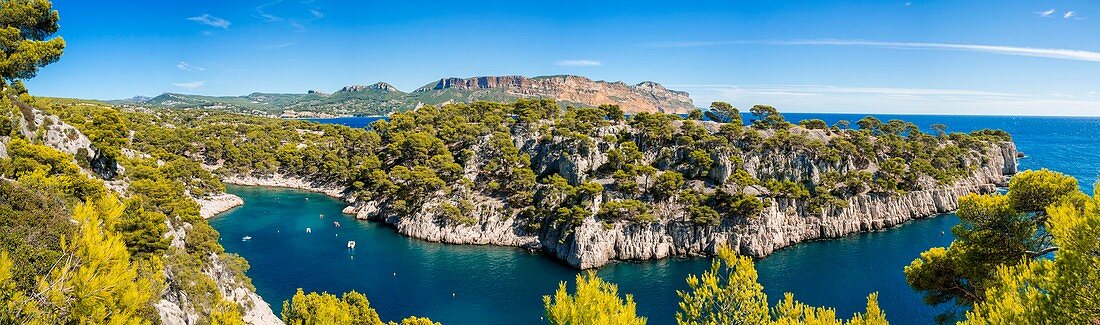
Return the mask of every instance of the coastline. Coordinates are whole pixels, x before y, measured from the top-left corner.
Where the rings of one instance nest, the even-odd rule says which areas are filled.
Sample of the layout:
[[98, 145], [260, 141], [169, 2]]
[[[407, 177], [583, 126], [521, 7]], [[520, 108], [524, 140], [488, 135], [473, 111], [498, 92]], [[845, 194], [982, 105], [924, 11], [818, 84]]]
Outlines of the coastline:
[[195, 200], [200, 206], [200, 215], [204, 219], [209, 219], [217, 215], [230, 210], [236, 207], [243, 205], [244, 201], [238, 196], [228, 193], [223, 193], [214, 195], [202, 198], [195, 198]]
[[473, 224], [440, 223], [433, 207], [443, 201], [430, 203], [409, 215], [395, 215], [383, 202], [370, 200], [362, 201], [347, 195], [347, 189], [334, 184], [308, 180], [302, 177], [275, 174], [267, 176], [230, 176], [222, 178], [224, 183], [238, 185], [290, 188], [322, 193], [348, 203], [342, 213], [353, 215], [358, 219], [381, 221], [402, 235], [427, 241], [454, 244], [507, 246], [541, 251], [578, 269], [596, 268], [618, 260], [645, 260], [713, 255], [717, 246], [728, 245], [746, 256], [763, 257], [775, 251], [798, 243], [889, 229], [915, 219], [921, 219], [954, 211], [959, 197], [972, 193], [990, 193], [1007, 184], [1007, 177], [1017, 172], [1016, 149], [1014, 143], [1007, 142], [991, 146], [983, 153], [989, 163], [971, 172], [969, 176], [951, 185], [899, 195], [863, 194], [852, 198], [847, 207], [835, 207], [824, 216], [811, 216], [806, 213], [806, 202], [773, 198], [760, 218], [745, 220], [732, 220], [716, 226], [703, 227], [670, 214], [671, 218], [655, 223], [618, 222], [608, 225], [591, 218], [587, 219], [571, 232], [555, 229], [529, 231], [499, 208], [501, 203], [490, 200], [475, 205], [472, 212], [481, 219]]
[[346, 189], [334, 184], [326, 184], [309, 180], [303, 177], [289, 176], [277, 173], [272, 175], [262, 177], [250, 176], [243, 176], [237, 175], [224, 177], [220, 180], [226, 184], [249, 186], [273, 187], [299, 189], [304, 190], [321, 193], [340, 200], [348, 201], [345, 195]]

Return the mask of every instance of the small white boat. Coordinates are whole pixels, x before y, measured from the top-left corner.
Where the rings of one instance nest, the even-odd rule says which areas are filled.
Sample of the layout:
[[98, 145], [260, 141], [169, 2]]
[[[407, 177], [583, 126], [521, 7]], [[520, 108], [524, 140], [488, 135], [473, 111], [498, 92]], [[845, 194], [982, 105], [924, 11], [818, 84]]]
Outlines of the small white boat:
[[306, 233], [311, 233], [311, 228], [306, 227], [308, 228], [306, 228]]
[[244, 236], [242, 239], [242, 241], [248, 241], [252, 239], [252, 237], [250, 236]]
[[324, 216], [325, 215], [321, 214], [320, 213], [319, 218], [324, 218]]
[[352, 249], [354, 249], [356, 245], [355, 241], [348, 241], [347, 244], [347, 248]]
[[334, 226], [336, 227], [340, 227], [340, 223], [339, 222], [335, 222], [334, 220]]

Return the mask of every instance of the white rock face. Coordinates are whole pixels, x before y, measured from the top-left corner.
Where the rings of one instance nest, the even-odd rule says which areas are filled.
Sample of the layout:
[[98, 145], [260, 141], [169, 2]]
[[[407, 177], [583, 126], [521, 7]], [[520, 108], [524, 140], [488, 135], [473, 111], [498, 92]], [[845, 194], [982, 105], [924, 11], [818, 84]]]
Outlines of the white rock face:
[[7, 152], [7, 147], [8, 143], [10, 140], [10, 138], [6, 136], [0, 136], [0, 159], [5, 159], [9, 158], [9, 156]]
[[300, 189], [318, 192], [337, 198], [344, 198], [345, 188], [335, 185], [315, 182], [301, 177], [289, 176], [280, 174], [259, 177], [257, 176], [230, 176], [222, 179], [222, 183], [250, 186], [257, 186], [278, 187]]
[[257, 294], [243, 283], [240, 283], [232, 272], [226, 268], [224, 263], [219, 256], [212, 254], [209, 257], [209, 267], [204, 270], [206, 274], [215, 280], [221, 293], [227, 300], [232, 301], [242, 306], [244, 312], [243, 319], [246, 323], [259, 325], [284, 324], [281, 320], [273, 314], [273, 312], [269, 305]]
[[235, 207], [243, 205], [244, 203], [243, 199], [235, 195], [227, 193], [223, 193], [215, 195], [194, 199], [200, 204], [200, 214], [204, 219], [208, 219], [216, 215], [229, 210]]
[[[681, 209], [657, 206], [654, 211], [662, 221], [651, 223], [618, 222], [605, 227], [604, 222], [590, 218], [567, 234], [554, 228], [530, 232], [498, 208], [502, 203], [490, 200], [477, 206], [475, 215], [481, 216], [476, 224], [462, 225], [444, 220], [433, 212], [432, 206], [442, 202], [432, 201], [412, 216], [391, 214], [378, 202], [360, 202], [345, 209], [345, 213], [354, 214], [361, 219], [380, 220], [392, 225], [401, 234], [430, 241], [458, 244], [486, 244], [521, 247], [542, 250], [576, 267], [584, 269], [599, 267], [615, 260], [642, 260], [672, 257], [711, 256], [721, 244], [735, 248], [740, 254], [760, 257], [796, 243], [891, 228], [911, 220], [955, 211], [959, 197], [972, 193], [989, 193], [1007, 184], [1007, 176], [1017, 172], [1015, 145], [1006, 142], [988, 148], [979, 161], [971, 162], [979, 166], [969, 176], [951, 185], [899, 195], [865, 194], [851, 198], [847, 207], [832, 209], [820, 217], [805, 211], [807, 203], [784, 199], [768, 199], [769, 206], [761, 215], [754, 218], [727, 218], [720, 226], [702, 226], [686, 220]], [[808, 157], [799, 154], [786, 156], [774, 153], [743, 157], [748, 171], [755, 175], [781, 175], [789, 179], [804, 177], [816, 178], [825, 169], [852, 170], [854, 166], [818, 166]], [[542, 170], [559, 170], [571, 180], [584, 179], [587, 172], [602, 164], [600, 154], [570, 148], [559, 142], [553, 150], [535, 149], [533, 164], [538, 174]], [[568, 157], [553, 152], [569, 152]], [[715, 169], [723, 168], [721, 161]]]
[[[102, 178], [109, 180], [124, 172], [116, 162], [100, 154], [99, 150], [95, 148], [89, 138], [82, 133], [76, 128], [63, 122], [56, 116], [50, 115], [40, 110], [33, 108], [20, 112], [29, 112], [31, 116], [20, 119], [19, 130], [24, 138], [39, 140], [42, 144], [73, 156], [79, 166], [89, 166], [93, 172]], [[27, 105], [20, 102], [15, 103], [20, 106]]]
[[[78, 165], [92, 167], [84, 170], [88, 176], [109, 179], [126, 172], [113, 161], [102, 156], [87, 137], [74, 127], [63, 122], [58, 117], [47, 114], [40, 110], [28, 107], [25, 111], [31, 113], [29, 118], [20, 120], [20, 131], [24, 138], [39, 140], [42, 144], [73, 156]], [[269, 305], [248, 286], [238, 281], [220, 258], [212, 255], [204, 271], [215, 280], [219, 289], [226, 298], [241, 305], [245, 321], [250, 324], [283, 324], [274, 314]], [[160, 300], [153, 305], [159, 316], [162, 323], [188, 325], [199, 322], [199, 314], [188, 305], [189, 298], [181, 291], [170, 289], [163, 293]], [[227, 209], [243, 204], [240, 198], [231, 194], [222, 194], [197, 200], [200, 204], [202, 217], [207, 218]], [[166, 237], [171, 239], [171, 247], [184, 248], [186, 235], [192, 226], [186, 222], [176, 226], [169, 222]], [[128, 183], [124, 176], [111, 180], [106, 180], [105, 185], [112, 190], [124, 195]], [[6, 137], [0, 137], [0, 157], [7, 157], [6, 147], [10, 139]], [[130, 150], [124, 150], [123, 154], [131, 157], [135, 156], [148, 157], [148, 155]], [[171, 283], [173, 277], [169, 270], [165, 270], [166, 280]]]
[[[377, 220], [392, 225], [397, 232], [415, 238], [442, 243], [511, 246], [543, 251], [581, 269], [595, 268], [616, 260], [636, 260], [713, 255], [719, 246], [728, 245], [741, 254], [760, 257], [796, 243], [891, 228], [911, 220], [954, 211], [959, 198], [970, 193], [990, 193], [1007, 184], [1007, 176], [1017, 173], [1016, 148], [1012, 142], [993, 143], [975, 156], [959, 157], [974, 168], [969, 176], [949, 185], [936, 185], [932, 179], [920, 180], [924, 190], [898, 194], [866, 193], [849, 198], [847, 207], [835, 207], [825, 211], [807, 211], [807, 202], [778, 198], [764, 198], [767, 207], [758, 217], [729, 216], [718, 226], [698, 225], [688, 220], [683, 207], [673, 203], [657, 203], [651, 209], [660, 221], [651, 223], [618, 222], [606, 223], [590, 217], [574, 229], [558, 229], [552, 226], [531, 229], [497, 199], [474, 195], [474, 211], [467, 211], [477, 219], [468, 224], [446, 219], [438, 211], [437, 206], [455, 200], [440, 193], [429, 195], [420, 209], [410, 214], [391, 211], [386, 200], [355, 201], [343, 211], [360, 219]], [[513, 141], [521, 151], [532, 157], [532, 168], [538, 176], [556, 172], [574, 184], [591, 179], [596, 169], [605, 163], [610, 144], [597, 137], [588, 142], [558, 136], [547, 140], [535, 131], [514, 132]], [[745, 170], [758, 179], [776, 178], [798, 181], [817, 181], [825, 171], [843, 172], [878, 169], [873, 163], [845, 160], [829, 163], [804, 151], [783, 152], [773, 150], [739, 154]], [[346, 190], [335, 186], [315, 183], [301, 178], [274, 175], [270, 177], [229, 177], [226, 183], [297, 188], [320, 192], [342, 198]], [[641, 148], [646, 162], [667, 169], [686, 168], [674, 162], [682, 160], [681, 152], [661, 152], [666, 148]], [[706, 173], [711, 180], [726, 179], [733, 169], [731, 152], [717, 152], [712, 157], [716, 164]], [[474, 154], [463, 173], [470, 179], [477, 179], [480, 156]], [[602, 135], [619, 133], [621, 126], [601, 129]], [[808, 136], [823, 139], [829, 135], [815, 130]], [[612, 198], [597, 198], [592, 215], [603, 200]], [[708, 129], [718, 129], [715, 123], [702, 123]], [[484, 144], [474, 144], [474, 152]], [[761, 191], [749, 188], [749, 193]]]

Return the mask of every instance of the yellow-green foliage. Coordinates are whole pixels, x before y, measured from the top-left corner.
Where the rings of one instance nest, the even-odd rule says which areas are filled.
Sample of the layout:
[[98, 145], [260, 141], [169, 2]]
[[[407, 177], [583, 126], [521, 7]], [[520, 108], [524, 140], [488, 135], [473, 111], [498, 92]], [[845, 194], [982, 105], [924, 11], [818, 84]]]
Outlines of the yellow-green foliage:
[[[325, 292], [319, 294], [314, 292], [306, 294], [299, 288], [294, 296], [289, 300], [283, 302], [282, 318], [287, 324], [298, 325], [342, 324], [361, 325], [379, 325], [388, 324], [382, 322], [377, 312], [373, 309], [365, 296], [355, 291], [346, 292], [341, 297]], [[403, 319], [400, 323], [389, 321], [389, 325], [439, 325], [427, 318], [414, 316]]]
[[1085, 201], [1083, 206], [1065, 202], [1046, 208], [1049, 218], [1046, 225], [1057, 249], [1053, 259], [1026, 260], [1017, 265], [1000, 267], [985, 294], [984, 300], [976, 305], [966, 316], [965, 324], [1093, 324], [1100, 321], [1100, 200], [1095, 197]]
[[62, 195], [72, 196], [79, 200], [85, 200], [95, 198], [105, 193], [105, 189], [101, 181], [91, 179], [81, 173], [79, 168], [73, 161], [73, 157], [46, 146], [31, 143], [22, 138], [15, 137], [10, 140], [7, 150], [11, 159], [0, 161], [0, 175], [14, 179], [27, 186], [40, 191]]
[[424, 317], [411, 316], [404, 319], [399, 323], [393, 322], [389, 322], [390, 325], [440, 325], [440, 323], [432, 321], [428, 318]]
[[1013, 177], [1009, 184], [1009, 197], [1013, 208], [1020, 211], [1042, 211], [1047, 207], [1062, 200], [1077, 198], [1080, 194], [1077, 180], [1070, 176], [1049, 170], [1045, 168], [1037, 171], [1030, 170], [1021, 172]]
[[877, 293], [872, 293], [868, 298], [866, 313], [855, 313], [849, 321], [837, 318], [835, 310], [831, 308], [810, 306], [796, 301], [791, 293], [786, 293], [783, 300], [773, 308], [769, 308], [766, 295], [758, 281], [758, 276], [751, 258], [740, 256], [727, 247], [719, 247], [718, 256], [713, 260], [711, 269], [700, 276], [691, 275], [687, 279], [690, 290], [677, 292], [681, 298], [680, 309], [676, 315], [677, 323], [686, 325], [771, 324], [791, 325], [800, 324], [887, 324], [884, 313], [878, 306]]
[[31, 78], [36, 75], [38, 68], [57, 61], [61, 56], [65, 46], [64, 40], [59, 37], [46, 39], [57, 32], [59, 17], [57, 11], [53, 10], [50, 2], [45, 0], [2, 0], [0, 6], [0, 53], [0, 82]]
[[345, 293], [339, 298], [335, 295], [327, 293], [317, 293], [313, 292], [306, 294], [299, 288], [297, 292], [289, 301], [283, 301], [282, 319], [288, 324], [295, 325], [330, 324], [357, 324], [368, 325], [383, 324], [375, 310], [371, 308], [368, 300], [361, 294], [354, 291]]
[[719, 324], [764, 324], [770, 319], [767, 299], [760, 284], [751, 258], [736, 255], [731, 249], [720, 248], [717, 257], [713, 259], [711, 269], [700, 276], [690, 275], [686, 280], [691, 290], [676, 292], [682, 298], [676, 316], [678, 324], [698, 324], [702, 325]]
[[561, 282], [553, 297], [548, 295], [543, 297], [544, 306], [546, 311], [546, 318], [551, 324], [560, 325], [577, 325], [598, 324], [602, 325], [623, 324], [646, 324], [646, 318], [636, 316], [636, 305], [631, 295], [626, 295], [625, 299], [619, 296], [616, 285], [604, 281], [590, 271], [582, 275], [577, 275], [575, 293], [569, 294], [566, 282]]
[[246, 325], [241, 316], [240, 307], [236, 304], [223, 300], [215, 306], [210, 315], [210, 325]]
[[[909, 285], [924, 293], [926, 302], [934, 305], [952, 301], [959, 306], [976, 306], [967, 316], [973, 323], [1044, 323], [1059, 319], [1056, 323], [1078, 323], [1082, 320], [1096, 321], [1100, 318], [1095, 298], [1080, 299], [1084, 291], [1096, 296], [1095, 286], [1081, 285], [1097, 277], [1098, 253], [1095, 202], [1079, 191], [1076, 180], [1066, 175], [1046, 170], [1022, 172], [1011, 180], [1008, 195], [971, 195], [961, 198], [958, 214], [962, 222], [951, 230], [956, 238], [949, 247], [931, 248], [904, 269]], [[1054, 250], [1053, 260], [1047, 255]], [[945, 313], [942, 318], [953, 316]], [[1075, 317], [1083, 314], [1092, 316]]]
[[[155, 271], [140, 271], [138, 266], [133, 263], [120, 235], [116, 233], [114, 228], [125, 207], [114, 197], [108, 196], [90, 203], [78, 205], [73, 212], [73, 218], [77, 224], [77, 231], [61, 240], [61, 251], [65, 254], [45, 277], [40, 278], [34, 294], [28, 296], [18, 292], [10, 293], [11, 286], [5, 285], [2, 305], [19, 307], [7, 309], [0, 318], [16, 322], [46, 322], [104, 324], [148, 324], [155, 316], [151, 309], [151, 302], [159, 296], [157, 281], [142, 275], [160, 275]], [[5, 252], [0, 260], [0, 277], [9, 277], [11, 265]]]

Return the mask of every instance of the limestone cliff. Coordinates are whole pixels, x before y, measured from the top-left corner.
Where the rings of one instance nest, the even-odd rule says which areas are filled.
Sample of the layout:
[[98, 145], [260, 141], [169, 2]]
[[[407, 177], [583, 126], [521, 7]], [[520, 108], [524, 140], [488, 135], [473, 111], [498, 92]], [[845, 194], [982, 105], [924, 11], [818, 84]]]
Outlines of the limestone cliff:
[[[694, 108], [692, 101], [686, 92], [668, 90], [659, 84], [648, 81], [633, 85], [617, 82], [595, 81], [585, 77], [568, 75], [527, 78], [522, 76], [490, 76], [467, 78], [445, 78], [415, 90], [413, 94], [423, 97], [464, 96], [474, 99], [511, 100], [517, 98], [550, 98], [569, 104], [593, 107], [603, 104], [619, 104], [627, 113], [646, 112], [685, 113]], [[482, 97], [493, 97], [492, 91], [500, 92], [493, 98], [479, 98]]]
[[[602, 202], [616, 199], [614, 192], [605, 192], [594, 200], [590, 216], [574, 227], [544, 226], [534, 230], [500, 199], [475, 194], [472, 214], [478, 218], [472, 223], [453, 222], [440, 216], [437, 207], [453, 200], [456, 194], [431, 198], [413, 214], [395, 213], [385, 199], [352, 203], [345, 211], [361, 219], [378, 220], [392, 225], [400, 234], [442, 243], [515, 246], [546, 252], [573, 266], [584, 269], [598, 267], [616, 260], [636, 260], [713, 255], [718, 246], [727, 245], [746, 255], [761, 257], [796, 243], [890, 228], [908, 221], [956, 210], [958, 198], [970, 193], [987, 193], [1007, 184], [1007, 176], [1017, 172], [1015, 144], [1009, 142], [990, 142], [957, 158], [970, 169], [969, 174], [946, 185], [925, 179], [923, 189], [901, 193], [862, 192], [846, 198], [847, 205], [823, 207], [814, 212], [806, 200], [761, 195], [765, 208], [756, 216], [725, 216], [719, 225], [697, 224], [686, 215], [687, 208], [672, 200], [653, 203], [652, 211], [657, 217], [655, 222], [617, 221], [609, 222], [595, 217]], [[730, 174], [735, 161], [750, 174], [759, 179], [817, 180], [830, 171], [845, 172], [878, 169], [871, 160], [845, 159], [831, 162], [808, 150], [747, 150], [736, 154], [717, 152], [711, 157], [716, 161], [705, 181], [694, 181], [695, 186], [714, 186]], [[574, 184], [587, 180], [607, 184], [612, 181], [600, 178], [598, 169], [608, 161], [608, 151], [616, 145], [596, 138], [590, 144], [561, 136], [547, 137], [535, 132], [518, 131], [513, 134], [514, 144], [531, 157], [532, 168], [539, 175], [558, 173]], [[660, 152], [676, 148], [642, 148], [646, 163], [666, 169], [686, 168], [675, 163], [678, 153]], [[619, 125], [600, 129], [601, 134], [622, 133], [629, 126]], [[803, 130], [813, 137], [829, 139], [828, 131]], [[745, 192], [765, 193], [765, 188], [754, 188]], [[479, 171], [467, 169], [467, 177], [475, 176]], [[713, 132], [718, 126], [708, 122], [706, 127]]]
[[[77, 128], [68, 124], [58, 117], [21, 102], [15, 101], [20, 109], [21, 123], [17, 126], [21, 136], [33, 142], [47, 146], [70, 155], [88, 176], [103, 179], [107, 187], [121, 196], [126, 196], [128, 185], [126, 170], [113, 159], [102, 154], [101, 150], [97, 149], [90, 139]], [[243, 274], [226, 267], [228, 256], [212, 254], [203, 261], [202, 272], [216, 284], [216, 288], [228, 300], [240, 305], [245, 322], [249, 324], [283, 324], [272, 312], [270, 307], [253, 289]], [[199, 319], [198, 313], [210, 311], [197, 311], [185, 293], [174, 284], [175, 278], [172, 267], [166, 267], [164, 276], [169, 288], [162, 293], [160, 299], [154, 306], [164, 324], [196, 324]], [[169, 231], [164, 236], [169, 238], [173, 248], [183, 249], [187, 232], [192, 228], [191, 224], [177, 221], [167, 223]], [[232, 199], [236, 197], [223, 194], [204, 198], [194, 198], [198, 201], [227, 201], [231, 204], [240, 203]], [[124, 148], [123, 155], [149, 157], [145, 154]], [[9, 137], [0, 137], [0, 147], [6, 147]], [[0, 157], [7, 157], [6, 150], [0, 149]]]
[[618, 104], [627, 113], [649, 112], [686, 113], [695, 107], [687, 92], [670, 90], [655, 82], [647, 81], [632, 85], [618, 81], [612, 82], [592, 80], [583, 76], [559, 75], [534, 77], [514, 76], [486, 76], [466, 78], [444, 78], [407, 93], [384, 81], [369, 85], [350, 85], [331, 93], [311, 90], [304, 94], [279, 94], [257, 93], [240, 96], [209, 96], [167, 93], [155, 97], [113, 101], [113, 103], [129, 106], [147, 106], [185, 109], [200, 108], [258, 115], [298, 118], [362, 115], [382, 115], [394, 112], [411, 110], [424, 105], [436, 105], [482, 101], [508, 102], [521, 98], [544, 98], [553, 99], [565, 105], [592, 107], [604, 104]]

